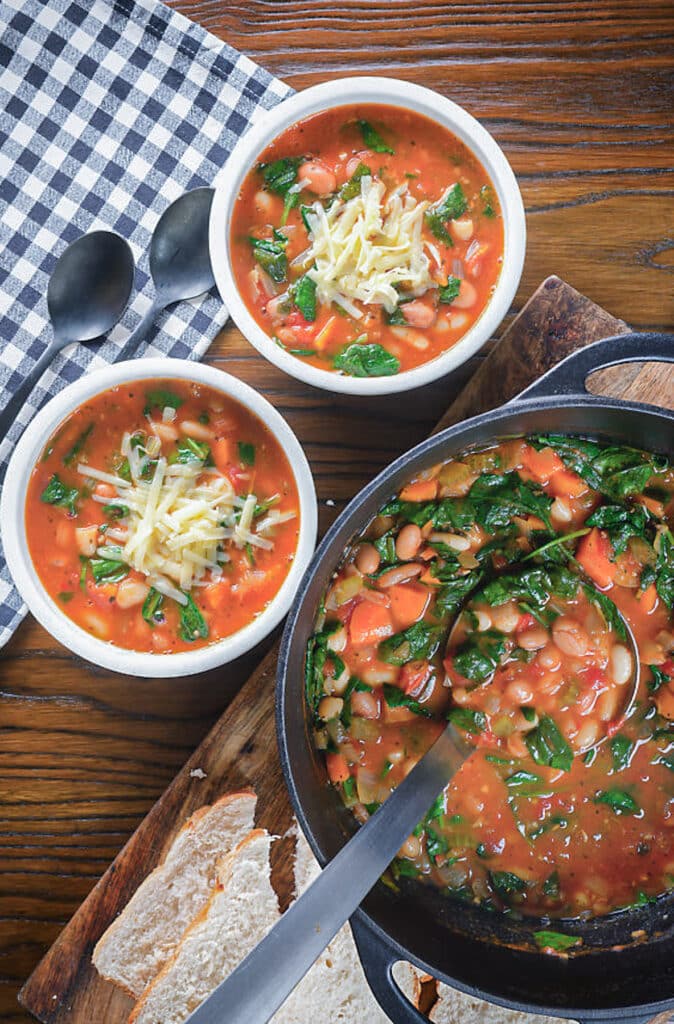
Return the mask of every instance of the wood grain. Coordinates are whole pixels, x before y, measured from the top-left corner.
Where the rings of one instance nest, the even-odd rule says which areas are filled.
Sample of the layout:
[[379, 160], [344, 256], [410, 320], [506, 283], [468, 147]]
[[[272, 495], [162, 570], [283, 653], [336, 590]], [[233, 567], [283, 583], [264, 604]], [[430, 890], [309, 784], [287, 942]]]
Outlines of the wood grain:
[[[21, 994], [21, 1002], [46, 1024], [88, 1024], [92, 1020], [105, 1020], [107, 1024], [123, 1024], [132, 1004], [128, 996], [100, 978], [91, 963], [92, 947], [150, 870], [157, 864], [183, 821], [199, 806], [225, 793], [250, 784], [259, 795], [258, 822], [277, 835], [284, 835], [292, 818], [278, 759], [274, 726], [274, 682], [277, 648], [273, 647], [178, 775], [158, 801], [28, 981]], [[543, 283], [442, 420], [446, 423], [462, 420], [468, 407], [475, 413], [485, 411], [512, 397], [567, 354], [603, 336], [625, 330], [625, 326], [554, 276]], [[606, 392], [627, 398], [636, 387], [652, 401], [663, 400], [668, 388], [663, 377], [644, 385], [636, 375], [628, 381], [615, 376], [608, 384]], [[274, 877], [286, 900], [290, 894], [290, 850], [287, 842], [275, 846]], [[493, 387], [494, 369], [501, 383], [497, 394]], [[190, 774], [197, 769], [206, 774], [202, 780]], [[674, 403], [674, 387], [668, 391]]]
[[[519, 178], [526, 205], [529, 237], [524, 276], [511, 313], [516, 313], [544, 275], [556, 272], [621, 318], [638, 327], [674, 325], [674, 128], [672, 123], [674, 11], [670, 2], [525, 0], [444, 3], [439, 0], [247, 0], [169, 0], [174, 6], [299, 88], [348, 73], [392, 74], [425, 84], [458, 101], [479, 118], [501, 143]], [[30, 1018], [16, 1005], [17, 990], [115, 855], [231, 699], [247, 672], [246, 664], [187, 680], [133, 680], [91, 668], [62, 649], [30, 619], [0, 654], [0, 1019], [5, 1024], [27, 1024]], [[287, 417], [305, 445], [319, 492], [321, 529], [368, 478], [429, 432], [481, 360], [434, 386], [401, 398], [363, 403], [319, 393], [286, 378], [256, 355], [233, 327], [225, 329], [207, 358], [265, 392]]]

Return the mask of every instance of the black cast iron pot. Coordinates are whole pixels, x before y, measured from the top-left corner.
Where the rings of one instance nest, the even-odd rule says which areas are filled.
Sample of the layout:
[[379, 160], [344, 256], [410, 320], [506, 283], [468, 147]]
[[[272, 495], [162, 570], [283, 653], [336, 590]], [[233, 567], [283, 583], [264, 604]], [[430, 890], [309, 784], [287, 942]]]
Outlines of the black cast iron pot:
[[[397, 960], [407, 960], [459, 990], [520, 1010], [549, 1014], [587, 1022], [645, 1022], [674, 1005], [674, 895], [665, 896], [650, 906], [616, 913], [571, 927], [584, 940], [580, 952], [566, 959], [540, 953], [531, 935], [542, 923], [529, 917], [519, 921], [444, 896], [430, 887], [408, 882], [397, 895], [380, 883], [370, 892], [351, 922], [365, 972], [378, 1002], [395, 1024], [423, 1024], [426, 1020], [399, 991], [390, 971]], [[302, 583], [285, 628], [278, 668], [277, 699], [277, 729], [283, 770], [297, 817], [321, 865], [332, 859], [357, 826], [336, 793], [328, 786], [323, 756], [314, 750], [304, 691], [304, 657], [319, 600], [346, 549], [380, 507], [414, 474], [450, 455], [508, 436], [544, 432], [579, 434], [624, 443], [674, 456], [674, 414], [655, 407], [590, 396], [585, 390], [586, 376], [598, 368], [638, 360], [674, 361], [674, 335], [630, 334], [602, 340], [571, 355], [515, 400], [502, 407], [453, 426], [422, 443], [381, 473], [352, 500], [323, 540]]]

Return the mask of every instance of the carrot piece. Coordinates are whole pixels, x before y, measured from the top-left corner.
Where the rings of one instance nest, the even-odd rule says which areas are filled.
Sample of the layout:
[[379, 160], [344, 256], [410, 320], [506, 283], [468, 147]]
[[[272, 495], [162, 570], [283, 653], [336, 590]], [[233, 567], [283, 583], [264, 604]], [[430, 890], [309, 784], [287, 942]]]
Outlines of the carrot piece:
[[562, 498], [579, 496], [588, 490], [588, 486], [582, 478], [574, 472], [566, 469], [562, 469], [554, 473], [550, 481], [550, 490], [554, 496]]
[[399, 678], [398, 683], [402, 688], [406, 695], [411, 695], [418, 696], [429, 678], [431, 673], [430, 664], [426, 659], [409, 662], [402, 667]]
[[351, 642], [357, 646], [363, 646], [375, 644], [393, 634], [393, 627], [388, 608], [362, 599], [354, 608], [349, 623], [349, 633]]
[[388, 589], [391, 602], [391, 610], [395, 623], [400, 629], [404, 629], [416, 622], [423, 615], [429, 600], [429, 592], [426, 588], [410, 583], [394, 585]]
[[336, 753], [326, 753], [326, 765], [330, 781], [334, 784], [344, 783], [350, 776], [349, 768], [346, 759], [342, 754]]
[[609, 556], [611, 549], [610, 543], [605, 533], [594, 526], [590, 533], [583, 537], [578, 546], [576, 554], [576, 559], [588, 575], [599, 587], [604, 588], [608, 587], [616, 576], [617, 567], [615, 563], [610, 560]]
[[654, 515], [659, 518], [664, 518], [664, 503], [645, 495], [640, 495], [640, 502]]
[[540, 482], [548, 481], [553, 474], [565, 469], [564, 463], [551, 447], [545, 448], [539, 451], [528, 445], [523, 451], [522, 460], [524, 468], [528, 470], [531, 475]]
[[437, 479], [424, 479], [422, 480], [414, 481], [403, 488], [400, 494], [400, 500], [418, 502], [433, 500], [437, 494]]
[[211, 446], [211, 452], [217, 469], [223, 474], [232, 460], [232, 454], [230, 442], [228, 438], [218, 438]]

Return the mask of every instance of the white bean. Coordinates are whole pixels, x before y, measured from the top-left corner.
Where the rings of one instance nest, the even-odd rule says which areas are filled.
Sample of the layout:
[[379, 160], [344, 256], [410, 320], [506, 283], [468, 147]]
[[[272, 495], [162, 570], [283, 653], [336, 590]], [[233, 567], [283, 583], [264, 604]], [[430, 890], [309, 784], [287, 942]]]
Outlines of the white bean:
[[610, 654], [610, 667], [612, 676], [615, 683], [619, 685], [623, 685], [629, 681], [633, 673], [633, 660], [631, 652], [623, 645], [619, 644], [615, 644], [612, 648]]
[[176, 441], [179, 435], [177, 427], [173, 423], [155, 422], [151, 422], [149, 425], [151, 432], [155, 435], [160, 438], [161, 441], [168, 443]]
[[360, 572], [366, 575], [370, 575], [374, 573], [378, 570], [381, 560], [377, 549], [371, 544], [365, 543], [360, 546], [356, 554], [355, 563]]
[[441, 543], [446, 545], [456, 551], [460, 552], [469, 550], [471, 546], [471, 542], [469, 538], [455, 534], [443, 532], [432, 532], [429, 537], [430, 543]]
[[587, 632], [576, 620], [568, 616], [559, 616], [552, 625], [552, 633], [555, 644], [562, 652], [571, 656], [582, 657], [588, 653], [590, 641]]
[[375, 695], [366, 691], [354, 691], [351, 697], [351, 707], [352, 713], [356, 716], [368, 719], [375, 719], [379, 717], [379, 703]]
[[459, 294], [452, 304], [456, 309], [468, 309], [472, 307], [477, 300], [477, 292], [474, 286], [466, 280], [462, 279], [460, 287]]
[[319, 161], [307, 161], [300, 166], [298, 173], [298, 183], [305, 189], [319, 196], [325, 196], [335, 191], [337, 183], [335, 174], [327, 167]]
[[409, 523], [400, 530], [395, 543], [395, 549], [397, 557], [402, 561], [409, 561], [415, 557], [422, 542], [422, 536], [421, 529], [415, 524]]
[[213, 432], [208, 426], [195, 420], [183, 420], [179, 426], [182, 434], [200, 441], [209, 441], [213, 439]]
[[502, 605], [496, 606], [491, 610], [492, 620], [496, 629], [504, 633], [511, 633], [515, 630], [520, 618], [520, 611], [513, 602], [509, 602]]
[[97, 524], [92, 526], [76, 528], [75, 533], [78, 550], [82, 555], [89, 557], [95, 554], [97, 544], [98, 528]]
[[572, 512], [567, 503], [563, 499], [557, 498], [552, 503], [550, 512], [551, 518], [561, 524], [568, 524], [572, 519]]
[[404, 304], [401, 308], [404, 318], [409, 325], [415, 328], [425, 329], [431, 327], [434, 323], [437, 317], [437, 311], [429, 304], [419, 300], [415, 300]]
[[121, 581], [118, 586], [116, 596], [116, 603], [119, 608], [124, 609], [130, 608], [142, 603], [148, 595], [150, 589], [145, 583], [129, 578]]
[[260, 190], [254, 195], [254, 204], [256, 211], [266, 217], [271, 217], [274, 209], [274, 201], [271, 195], [267, 192]]
[[537, 626], [526, 630], [519, 634], [518, 633], [517, 642], [522, 649], [529, 651], [534, 651], [539, 650], [545, 647], [549, 639], [547, 631], [541, 627]]
[[474, 228], [473, 221], [470, 217], [463, 217], [458, 219], [452, 220], [450, 227], [450, 231], [454, 238], [459, 241], [467, 241], [472, 237]]
[[492, 628], [492, 620], [489, 614], [482, 610], [475, 611], [475, 615], [477, 622], [477, 631], [484, 632]]

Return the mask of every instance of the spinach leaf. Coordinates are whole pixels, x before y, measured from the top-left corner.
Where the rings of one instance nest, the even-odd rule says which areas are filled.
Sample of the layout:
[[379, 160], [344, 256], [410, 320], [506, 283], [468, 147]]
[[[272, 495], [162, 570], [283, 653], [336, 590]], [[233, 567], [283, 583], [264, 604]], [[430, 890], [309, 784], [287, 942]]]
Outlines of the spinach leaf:
[[252, 245], [254, 258], [274, 282], [280, 283], [286, 280], [288, 267], [288, 261], [285, 251], [287, 240], [281, 233], [274, 231], [275, 236], [274, 240], [249, 238], [250, 244]]
[[238, 444], [238, 449], [239, 459], [242, 465], [251, 467], [255, 465], [256, 453], [256, 449], [254, 444], [240, 441]]
[[361, 344], [354, 342], [343, 349], [334, 359], [334, 368], [351, 376], [358, 377], [394, 376], [400, 370], [400, 361], [378, 343]]
[[62, 507], [67, 509], [70, 515], [74, 516], [77, 514], [76, 501], [79, 496], [79, 490], [76, 488], [70, 488], [59, 478], [58, 474], [53, 474], [47, 486], [39, 497], [41, 501], [52, 505]]
[[423, 526], [434, 518], [438, 506], [436, 502], [421, 502], [405, 501], [395, 498], [390, 501], [380, 510], [380, 514], [385, 516], [389, 515], [398, 517], [404, 521], [414, 523], [419, 526]]
[[582, 938], [550, 930], [540, 930], [533, 933], [534, 940], [540, 949], [551, 949], [557, 952], [564, 952], [573, 947], [582, 944]]
[[631, 508], [625, 505], [603, 505], [596, 509], [586, 520], [586, 525], [601, 528], [607, 533], [616, 555], [618, 555], [626, 550], [628, 542], [631, 537], [637, 537], [646, 538], [645, 530], [650, 517], [644, 506], [638, 505]]
[[552, 434], [529, 439], [535, 447], [552, 447], [568, 467], [583, 477], [592, 488], [600, 491], [616, 502], [642, 491], [652, 476], [663, 472], [667, 467], [667, 459], [625, 446], [611, 446], [603, 448], [594, 442]]
[[558, 871], [554, 871], [544, 880], [542, 887], [543, 894], [546, 896], [557, 899], [560, 897], [560, 883]]
[[640, 812], [640, 808], [637, 802], [628, 792], [615, 788], [598, 792], [594, 798], [594, 802], [598, 804], [605, 804], [611, 808], [616, 814], [624, 814], [622, 813], [636, 814]]
[[477, 596], [476, 600], [484, 600], [489, 606], [499, 606], [513, 599], [517, 600], [528, 601], [540, 608], [544, 607], [549, 598], [552, 587], [548, 573], [542, 569], [527, 569], [522, 571], [517, 575], [504, 575], [493, 580], [484, 587]]
[[608, 627], [613, 630], [621, 640], [627, 641], [627, 634], [625, 625], [619, 612], [614, 602], [605, 594], [589, 584], [583, 583], [582, 585], [587, 597], [600, 611]]
[[103, 506], [102, 512], [110, 519], [120, 519], [126, 517], [129, 513], [129, 507], [120, 503], [111, 503]]
[[153, 408], [161, 409], [168, 408], [177, 409], [182, 405], [184, 400], [175, 393], [165, 389], [156, 389], [146, 392], [146, 404], [144, 410], [144, 415], [149, 415]]
[[347, 201], [359, 195], [361, 189], [360, 182], [362, 178], [373, 175], [370, 169], [366, 164], [360, 162], [350, 178], [341, 188], [338, 194], [340, 199]]
[[457, 707], [450, 710], [447, 716], [448, 720], [455, 726], [472, 735], [483, 732], [486, 726], [486, 717], [482, 711], [461, 707]]
[[524, 770], [518, 770], [506, 778], [505, 782], [509, 789], [515, 789], [522, 794], [533, 787], [537, 792], [542, 782], [540, 775]]
[[160, 592], [153, 588], [151, 588], [143, 604], [141, 613], [144, 620], [151, 626], [157, 623], [163, 622], [165, 617], [161, 610], [163, 603], [164, 597]]
[[129, 572], [129, 568], [120, 557], [122, 553], [121, 548], [116, 546], [110, 546], [110, 557], [99, 557], [91, 558], [89, 562], [94, 580], [96, 584], [104, 582], [118, 582], [126, 577]]
[[445, 224], [450, 220], [460, 218], [467, 208], [467, 201], [461, 184], [457, 182], [448, 188], [442, 198], [426, 210], [424, 216], [425, 222], [435, 237], [449, 245], [454, 245], [451, 236]]
[[515, 471], [502, 474], [483, 474], [475, 480], [465, 498], [444, 499], [440, 504], [434, 524], [441, 528], [447, 524], [465, 530], [475, 521], [492, 534], [509, 525], [513, 517], [532, 515], [540, 518], [550, 530], [549, 513], [553, 500], [539, 487], [522, 480]]
[[93, 429], [93, 422], [79, 435], [69, 452], [64, 456], [63, 461], [66, 466], [69, 466], [81, 452]]
[[[334, 662], [336, 671], [339, 676], [344, 670], [344, 664], [338, 656], [328, 649], [327, 644], [328, 639], [340, 626], [340, 622], [332, 622], [308, 639], [305, 661], [305, 691], [307, 702], [316, 714], [319, 701], [323, 695], [323, 668], [328, 657]], [[350, 679], [347, 689], [349, 696], [358, 681], [354, 678], [354, 685], [349, 689], [351, 685]]]
[[391, 325], [407, 326], [407, 321], [404, 314], [402, 305], [398, 304], [391, 313], [386, 313], [386, 322]]
[[426, 850], [429, 857], [435, 862], [439, 856], [445, 855], [449, 849], [449, 843], [446, 837], [437, 831], [431, 826], [426, 824], [425, 828], [426, 842]]
[[446, 498], [437, 503], [433, 516], [433, 525], [438, 529], [442, 530], [450, 527], [454, 529], [463, 531], [468, 530], [475, 521], [476, 511], [474, 504], [467, 498]]
[[372, 542], [374, 547], [380, 555], [380, 564], [387, 567], [396, 563], [397, 559], [395, 548], [395, 536], [392, 530]]
[[381, 136], [371, 124], [365, 120], [359, 119], [357, 123], [367, 147], [378, 153], [384, 153], [394, 155], [394, 150], [389, 146], [385, 142]]
[[663, 670], [659, 667], [655, 665], [648, 665], [649, 668], [652, 674], [652, 679], [648, 685], [648, 689], [653, 693], [658, 691], [662, 685], [668, 684], [672, 681], [671, 677]]
[[501, 897], [506, 900], [513, 895], [525, 892], [528, 886], [527, 882], [514, 873], [507, 871], [490, 871], [489, 876], [492, 886]]
[[447, 279], [446, 285], [440, 287], [438, 293], [440, 303], [447, 304], [451, 304], [458, 297], [461, 284], [461, 280], [457, 277], [449, 275]]
[[436, 653], [441, 641], [441, 629], [436, 626], [432, 626], [425, 622], [417, 622], [406, 629], [384, 640], [379, 644], [378, 653], [380, 659], [389, 664], [401, 666], [412, 660], [429, 659]]
[[477, 683], [483, 683], [492, 676], [506, 650], [506, 638], [500, 633], [490, 630], [475, 635], [465, 642], [452, 656], [452, 664], [455, 671], [463, 677]]
[[205, 442], [199, 442], [192, 438], [187, 437], [179, 440], [177, 444], [175, 462], [182, 464], [187, 464], [197, 462], [206, 463], [210, 455], [210, 446]]
[[665, 528], [659, 535], [659, 550], [657, 554], [656, 569], [656, 588], [659, 596], [670, 610], [674, 609], [674, 537], [669, 529]]
[[306, 273], [295, 283], [290, 288], [290, 293], [293, 303], [307, 322], [314, 322], [316, 318], [316, 282]]
[[208, 627], [199, 609], [196, 605], [191, 595], [187, 594], [187, 605], [180, 605], [180, 620], [179, 635], [184, 641], [191, 642], [198, 638], [204, 639], [208, 637], [209, 633]]
[[544, 715], [535, 729], [526, 734], [525, 741], [533, 759], [537, 764], [557, 768], [564, 771], [570, 771], [573, 760], [573, 751], [552, 718]]
[[479, 584], [483, 577], [482, 572], [474, 570], [463, 576], [456, 576], [453, 580], [449, 580], [439, 591], [436, 598], [436, 611], [442, 615], [453, 615], [459, 608], [465, 599]]
[[383, 689], [384, 698], [388, 706], [392, 708], [401, 707], [407, 708], [414, 713], [426, 717], [432, 717], [432, 712], [426, 707], [407, 695], [397, 687], [391, 684], [384, 684]]
[[611, 738], [610, 747], [613, 760], [613, 766], [615, 771], [621, 771], [628, 767], [634, 748], [634, 743], [626, 736], [622, 734], [617, 734]]
[[261, 172], [266, 186], [271, 191], [284, 197], [287, 192], [296, 181], [298, 168], [303, 161], [303, 157], [283, 157], [272, 162], [259, 164], [257, 170]]

